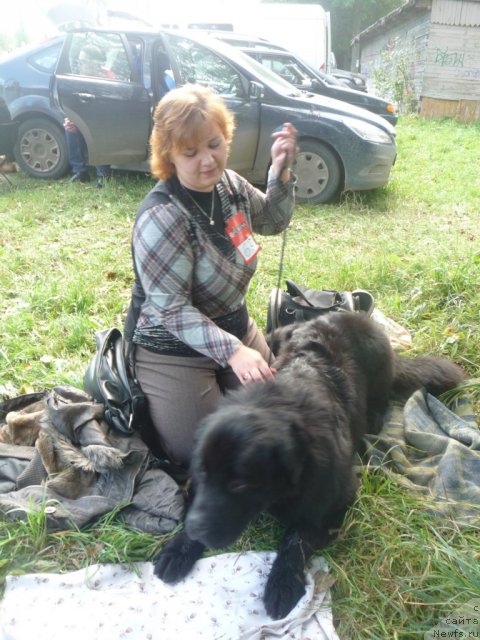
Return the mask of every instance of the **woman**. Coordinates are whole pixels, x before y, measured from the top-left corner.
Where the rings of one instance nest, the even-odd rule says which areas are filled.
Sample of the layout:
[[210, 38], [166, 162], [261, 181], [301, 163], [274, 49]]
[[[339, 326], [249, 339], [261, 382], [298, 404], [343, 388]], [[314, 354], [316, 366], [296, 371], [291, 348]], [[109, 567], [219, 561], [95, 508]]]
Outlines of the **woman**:
[[247, 311], [245, 298], [249, 282], [256, 269], [256, 258], [259, 248], [251, 231], [267, 235], [279, 233], [289, 225], [293, 207], [293, 182], [289, 168], [296, 152], [296, 129], [289, 123], [273, 134], [272, 163], [265, 195], [234, 172], [225, 169], [234, 127], [233, 117], [220, 98], [204, 87], [188, 85], [169, 92], [157, 105], [151, 139], [151, 171], [159, 181], [140, 206], [133, 229], [132, 246], [136, 278], [125, 328], [125, 338], [134, 344], [135, 375], [148, 400], [151, 417], [161, 445], [174, 462], [188, 466], [196, 426], [201, 418], [210, 413], [225, 390], [243, 384], [272, 378], [273, 373], [268, 364], [269, 350], [264, 338]]

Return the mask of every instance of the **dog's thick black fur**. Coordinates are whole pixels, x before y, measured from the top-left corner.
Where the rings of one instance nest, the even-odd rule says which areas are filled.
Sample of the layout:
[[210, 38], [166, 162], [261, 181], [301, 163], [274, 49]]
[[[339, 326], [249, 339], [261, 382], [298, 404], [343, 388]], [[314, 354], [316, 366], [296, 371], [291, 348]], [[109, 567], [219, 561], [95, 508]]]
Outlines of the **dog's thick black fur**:
[[436, 395], [457, 385], [464, 377], [463, 371], [451, 362], [434, 357], [405, 358], [394, 353], [383, 330], [362, 314], [334, 312], [308, 322], [291, 325], [276, 332], [271, 343], [278, 356], [276, 363], [278, 371], [274, 381], [245, 386], [229, 394], [214, 413], [207, 417], [199, 427], [191, 468], [194, 497], [186, 517], [185, 528], [154, 557], [155, 574], [166, 582], [174, 583], [186, 576], [206, 547], [219, 548], [233, 543], [251, 521], [263, 511], [268, 511], [285, 523], [286, 531], [265, 587], [264, 602], [268, 615], [277, 619], [287, 615], [304, 593], [305, 565], [313, 553], [329, 543], [332, 529], [338, 528], [356, 493], [356, 479], [353, 467], [353, 455], [365, 433], [379, 431], [389, 399], [397, 394], [406, 395], [423, 386]]

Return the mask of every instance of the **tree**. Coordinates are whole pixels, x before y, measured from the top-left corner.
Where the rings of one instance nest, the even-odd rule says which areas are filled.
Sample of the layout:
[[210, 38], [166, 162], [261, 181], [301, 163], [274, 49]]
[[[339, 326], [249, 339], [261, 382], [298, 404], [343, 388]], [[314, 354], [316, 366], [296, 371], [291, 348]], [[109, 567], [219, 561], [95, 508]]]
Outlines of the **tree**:
[[[338, 68], [351, 69], [351, 41], [354, 36], [386, 14], [404, 4], [404, 0], [323, 0], [319, 2], [315, 0], [297, 0], [298, 3], [311, 4], [320, 4], [325, 10], [330, 12], [332, 36], [332, 49], [335, 54]], [[289, 0], [263, 0], [275, 2], [289, 2]]]
[[351, 41], [354, 36], [393, 10], [404, 4], [404, 0], [323, 0], [322, 5], [325, 10], [330, 11], [332, 28], [332, 47], [337, 59], [337, 63], [340, 68], [351, 68]]
[[4, 33], [0, 33], [0, 54], [4, 52], [8, 52], [10, 50], [11, 44], [11, 40], [10, 36]]

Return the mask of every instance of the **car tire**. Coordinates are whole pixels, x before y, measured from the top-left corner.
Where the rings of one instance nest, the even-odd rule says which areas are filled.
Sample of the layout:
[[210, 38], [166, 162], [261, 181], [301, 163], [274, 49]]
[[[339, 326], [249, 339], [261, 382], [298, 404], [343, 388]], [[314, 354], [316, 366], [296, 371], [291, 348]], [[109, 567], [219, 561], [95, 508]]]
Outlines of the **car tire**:
[[68, 156], [64, 130], [61, 126], [45, 118], [40, 117], [27, 120], [20, 124], [14, 151], [16, 161], [23, 171], [33, 177], [44, 179], [56, 179], [65, 175], [69, 168]]
[[295, 187], [296, 201], [300, 203], [319, 204], [333, 201], [338, 195], [342, 186], [343, 172], [339, 159], [327, 146], [314, 140], [299, 140], [299, 152], [292, 168], [297, 177], [297, 182]]

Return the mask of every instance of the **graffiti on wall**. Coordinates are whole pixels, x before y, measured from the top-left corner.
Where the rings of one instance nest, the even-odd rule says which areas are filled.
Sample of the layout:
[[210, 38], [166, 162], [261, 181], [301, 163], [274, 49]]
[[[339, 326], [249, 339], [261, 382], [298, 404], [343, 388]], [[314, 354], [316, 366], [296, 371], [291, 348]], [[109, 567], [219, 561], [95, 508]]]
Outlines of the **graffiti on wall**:
[[443, 67], [453, 67], [460, 68], [464, 66], [465, 58], [465, 52], [449, 52], [448, 47], [444, 49], [437, 48], [435, 57], [433, 63]]

